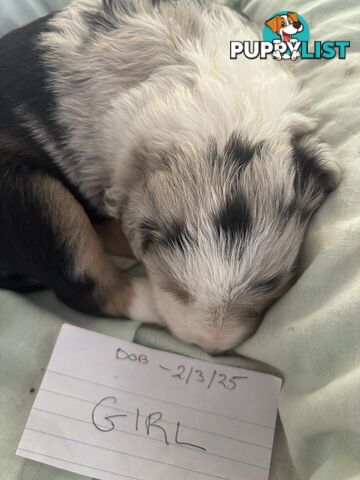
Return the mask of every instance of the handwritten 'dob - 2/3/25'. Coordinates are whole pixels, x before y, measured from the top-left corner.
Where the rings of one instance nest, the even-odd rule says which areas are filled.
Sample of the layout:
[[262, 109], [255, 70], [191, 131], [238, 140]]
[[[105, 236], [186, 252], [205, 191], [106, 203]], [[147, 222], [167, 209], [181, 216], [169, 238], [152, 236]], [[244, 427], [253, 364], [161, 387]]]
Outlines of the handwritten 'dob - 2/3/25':
[[[246, 376], [235, 376], [229, 377], [223, 373], [219, 372], [215, 369], [213, 370], [211, 375], [207, 375], [200, 369], [185, 366], [181, 364], [174, 367], [170, 367], [166, 365], [159, 364], [158, 366], [160, 370], [167, 373], [170, 377], [184, 382], [188, 384], [192, 381], [202, 384], [209, 390], [218, 386], [230, 391], [235, 391], [239, 386], [240, 381], [249, 378]], [[141, 354], [129, 353], [122, 348], [118, 348], [116, 351], [116, 360], [133, 362], [145, 367], [151, 363], [151, 359], [145, 354]]]

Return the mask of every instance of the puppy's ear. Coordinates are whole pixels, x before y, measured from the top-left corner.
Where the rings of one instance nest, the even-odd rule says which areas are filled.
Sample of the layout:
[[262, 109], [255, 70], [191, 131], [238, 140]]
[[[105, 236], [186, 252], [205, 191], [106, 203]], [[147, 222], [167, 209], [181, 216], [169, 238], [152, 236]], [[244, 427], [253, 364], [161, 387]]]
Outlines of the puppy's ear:
[[297, 13], [293, 12], [288, 12], [288, 14], [287, 14], [291, 19], [294, 22], [299, 22], [299, 19]]
[[276, 33], [278, 32], [279, 18], [280, 18], [279, 15], [275, 15], [277, 16], [271, 18], [265, 22], [265, 25], [269, 27], [274, 33]]
[[336, 188], [341, 178], [341, 170], [334, 161], [329, 147], [311, 135], [306, 135], [293, 139], [293, 159], [295, 171], [294, 180], [295, 193], [298, 201], [302, 208], [303, 214], [306, 216], [314, 212], [321, 204], [327, 195]]

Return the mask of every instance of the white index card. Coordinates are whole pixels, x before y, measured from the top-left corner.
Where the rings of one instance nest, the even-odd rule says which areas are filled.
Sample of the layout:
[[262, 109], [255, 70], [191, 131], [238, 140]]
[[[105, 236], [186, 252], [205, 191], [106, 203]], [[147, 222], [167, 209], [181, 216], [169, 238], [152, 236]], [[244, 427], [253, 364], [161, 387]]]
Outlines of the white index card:
[[17, 451], [18, 455], [93, 478], [104, 480], [268, 480], [278, 400], [281, 382], [278, 378], [265, 374], [237, 368], [222, 366], [144, 347], [115, 338], [65, 324], [60, 333]]

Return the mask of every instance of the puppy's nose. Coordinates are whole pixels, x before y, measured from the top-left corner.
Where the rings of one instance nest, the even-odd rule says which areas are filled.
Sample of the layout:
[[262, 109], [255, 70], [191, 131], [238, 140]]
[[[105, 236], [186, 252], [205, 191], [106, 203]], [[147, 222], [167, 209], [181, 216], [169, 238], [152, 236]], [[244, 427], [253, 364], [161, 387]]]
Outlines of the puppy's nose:
[[299, 22], [294, 22], [293, 24], [294, 28], [299, 29], [301, 25], [301, 23]]

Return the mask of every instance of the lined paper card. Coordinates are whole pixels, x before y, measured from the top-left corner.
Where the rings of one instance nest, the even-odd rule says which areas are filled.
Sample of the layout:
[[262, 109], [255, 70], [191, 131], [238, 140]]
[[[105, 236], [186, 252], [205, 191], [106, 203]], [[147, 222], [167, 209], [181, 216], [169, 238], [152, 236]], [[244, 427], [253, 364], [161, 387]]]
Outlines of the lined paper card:
[[242, 369], [217, 365], [151, 349], [65, 324], [60, 333], [17, 451], [18, 455], [93, 478], [104, 480], [264, 480], [268, 478], [281, 380], [275, 377]]

